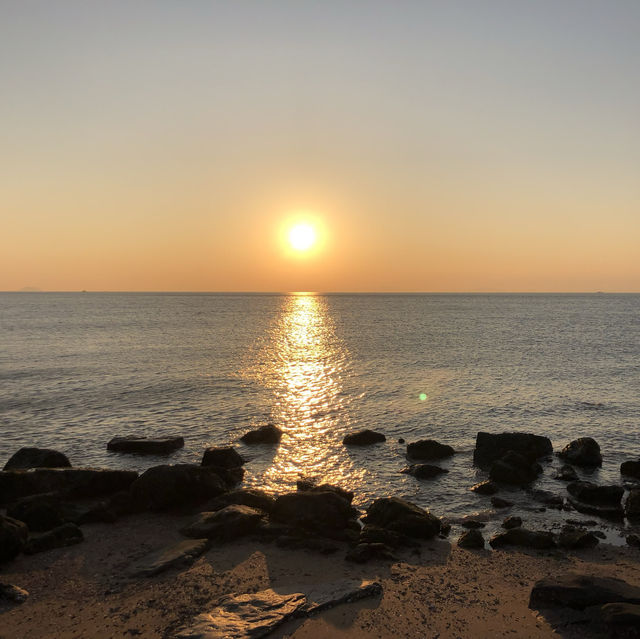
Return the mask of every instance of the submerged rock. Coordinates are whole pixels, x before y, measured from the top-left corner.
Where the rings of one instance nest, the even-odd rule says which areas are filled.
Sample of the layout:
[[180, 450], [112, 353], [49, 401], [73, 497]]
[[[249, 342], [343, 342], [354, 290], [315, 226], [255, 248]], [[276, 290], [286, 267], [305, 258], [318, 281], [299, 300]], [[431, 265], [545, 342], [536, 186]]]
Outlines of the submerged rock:
[[557, 509], [562, 509], [564, 502], [564, 497], [548, 491], [539, 489], [527, 490], [527, 493], [532, 499], [538, 502]]
[[373, 431], [373, 430], [366, 429], [358, 432], [347, 434], [343, 439], [343, 444], [346, 445], [362, 446], [369, 445], [386, 441], [386, 437], [384, 434]]
[[587, 437], [582, 437], [571, 442], [558, 453], [559, 457], [577, 466], [592, 467], [602, 465], [602, 457], [599, 445], [593, 438]]
[[436, 477], [449, 471], [438, 466], [427, 464], [413, 464], [407, 467], [406, 467], [399, 472], [411, 475], [418, 479], [431, 479]]
[[186, 536], [199, 539], [204, 538], [222, 541], [230, 541], [254, 532], [265, 518], [265, 513], [248, 506], [233, 504], [214, 512], [201, 512], [194, 521], [183, 528], [181, 532]]
[[551, 442], [547, 437], [526, 433], [518, 433], [514, 432], [494, 434], [483, 432], [477, 432], [476, 443], [474, 454], [474, 464], [484, 468], [490, 467], [491, 463], [499, 459], [510, 450], [523, 455], [530, 463], [541, 457], [549, 455], [554, 451]]
[[184, 441], [183, 437], [179, 436], [156, 438], [150, 438], [138, 436], [119, 436], [111, 439], [106, 446], [108, 450], [116, 452], [130, 453], [142, 455], [163, 455], [168, 454], [180, 448], [184, 447]]
[[490, 480], [486, 480], [473, 485], [470, 490], [479, 494], [486, 495], [493, 495], [499, 491], [499, 487], [494, 481]]
[[389, 497], [376, 500], [367, 508], [366, 523], [378, 526], [410, 537], [430, 539], [439, 533], [441, 523], [439, 519], [427, 511], [412, 503], [396, 497]]
[[522, 526], [522, 521], [521, 517], [517, 516], [510, 516], [505, 518], [501, 526], [506, 529], [510, 529], [517, 528]]
[[30, 537], [23, 550], [25, 554], [33, 554], [79, 543], [84, 539], [81, 529], [75, 524], [69, 522], [62, 525], [37, 536]]
[[38, 468], [66, 468], [71, 466], [67, 456], [60, 452], [50, 449], [30, 447], [23, 447], [16, 452], [6, 463], [3, 470], [14, 470]]
[[630, 460], [628, 461], [622, 462], [620, 469], [621, 474], [635, 478], [640, 480], [640, 460]]
[[246, 444], [278, 444], [282, 436], [282, 432], [279, 428], [272, 424], [267, 424], [246, 433], [239, 439]]
[[536, 549], [548, 549], [556, 546], [552, 533], [544, 531], [533, 531], [520, 527], [516, 527], [510, 529], [505, 532], [494, 535], [489, 542], [493, 548], [499, 548], [510, 545], [521, 546]]
[[510, 450], [505, 453], [502, 457], [493, 462], [489, 470], [489, 475], [491, 480], [522, 486], [530, 483], [534, 481], [542, 471], [541, 467], [538, 463], [529, 461], [528, 458], [521, 454]]
[[559, 470], [555, 475], [555, 479], [569, 482], [578, 480], [578, 476], [575, 470], [571, 465], [565, 464]]
[[473, 529], [475, 530], [470, 530], [462, 534], [458, 540], [457, 545], [463, 548], [472, 549], [483, 549], [485, 546], [485, 541], [483, 536], [480, 531]]
[[28, 527], [22, 522], [6, 516], [0, 515], [0, 563], [8, 561], [12, 559], [20, 553], [23, 549], [28, 537]]
[[625, 490], [621, 486], [611, 485], [598, 485], [594, 483], [585, 481], [578, 481], [568, 484], [567, 490], [571, 496], [580, 501], [588, 504], [606, 506], [619, 506]]
[[182, 541], [157, 550], [146, 556], [129, 568], [130, 575], [149, 577], [174, 568], [187, 566], [191, 564], [203, 553], [208, 549], [210, 543], [208, 539], [196, 539]]
[[204, 452], [201, 464], [203, 466], [212, 466], [227, 469], [231, 469], [241, 467], [245, 462], [241, 455], [232, 447], [209, 447]]
[[420, 440], [407, 445], [407, 455], [412, 458], [422, 460], [434, 460], [443, 459], [454, 455], [454, 450], [450, 445], [442, 444], [434, 440]]
[[500, 509], [509, 508], [513, 506], [513, 502], [504, 499], [499, 497], [491, 497], [491, 504], [496, 508]]

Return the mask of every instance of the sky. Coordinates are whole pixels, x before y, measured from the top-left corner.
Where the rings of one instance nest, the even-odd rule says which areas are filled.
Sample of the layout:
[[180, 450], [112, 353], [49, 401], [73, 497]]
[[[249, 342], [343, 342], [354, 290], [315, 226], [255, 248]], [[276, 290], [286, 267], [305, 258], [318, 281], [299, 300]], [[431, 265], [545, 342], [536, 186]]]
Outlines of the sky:
[[[635, 0], [448, 0], [436, 1], [317, 0], [63, 1], [0, 0], [0, 291], [35, 287], [46, 290], [223, 291], [412, 291], [439, 292], [578, 291], [640, 291], [640, 3]], [[312, 223], [319, 239], [312, 251], [296, 253], [285, 241], [291, 225], [302, 220]]]

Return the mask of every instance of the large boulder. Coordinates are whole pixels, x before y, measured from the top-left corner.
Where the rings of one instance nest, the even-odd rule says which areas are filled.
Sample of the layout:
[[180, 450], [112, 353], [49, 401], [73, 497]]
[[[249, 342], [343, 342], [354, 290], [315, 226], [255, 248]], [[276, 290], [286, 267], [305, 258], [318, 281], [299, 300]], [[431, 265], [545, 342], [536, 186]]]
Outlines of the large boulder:
[[421, 460], [437, 460], [446, 458], [454, 455], [454, 449], [449, 445], [443, 444], [434, 440], [426, 439], [407, 444], [407, 455], [411, 458]]
[[531, 463], [538, 458], [550, 455], [553, 451], [552, 443], [547, 437], [526, 433], [511, 432], [495, 434], [484, 432], [478, 432], [476, 438], [476, 444], [474, 452], [474, 463], [483, 468], [488, 468], [494, 461], [499, 459], [508, 451], [513, 451], [522, 455]]
[[622, 462], [620, 469], [621, 474], [635, 478], [640, 480], [640, 460], [630, 460], [628, 461]]
[[28, 538], [28, 530], [26, 525], [22, 522], [9, 517], [0, 515], [0, 563], [8, 561], [12, 559], [21, 552]]
[[243, 536], [255, 531], [265, 517], [265, 513], [248, 506], [233, 504], [214, 512], [202, 512], [191, 523], [184, 527], [181, 531], [185, 536], [200, 539], [204, 538], [222, 541], [229, 541]]
[[346, 531], [355, 519], [355, 512], [348, 501], [335, 492], [331, 491], [319, 491], [311, 490], [285, 494], [277, 497], [271, 514], [271, 518], [294, 528], [302, 528], [317, 535], [337, 539], [344, 539], [348, 537]]
[[544, 531], [534, 531], [519, 527], [514, 527], [505, 532], [494, 535], [489, 542], [493, 548], [499, 548], [510, 545], [538, 549], [548, 549], [556, 546], [552, 533]]
[[3, 470], [15, 470], [37, 468], [67, 468], [71, 466], [67, 456], [60, 452], [50, 449], [30, 447], [25, 447], [18, 450], [6, 463]]
[[584, 437], [572, 441], [559, 452], [558, 456], [568, 462], [575, 465], [585, 467], [593, 467], [602, 465], [602, 457], [599, 445], [593, 438], [588, 437]]
[[69, 498], [87, 498], [103, 496], [127, 489], [138, 476], [138, 472], [126, 470], [98, 469], [86, 468], [70, 468], [48, 469], [39, 468], [29, 471], [0, 471], [0, 504], [6, 504], [27, 496], [43, 493], [54, 492]]
[[212, 468], [189, 464], [180, 464], [176, 465], [161, 465], [150, 468], [131, 484], [130, 490], [134, 501], [139, 509], [158, 510], [164, 510], [178, 508], [202, 502], [220, 495], [227, 490], [227, 485]]
[[571, 505], [580, 512], [588, 514], [595, 514], [606, 518], [619, 519], [623, 517], [623, 512], [621, 501], [624, 491], [621, 486], [609, 485], [600, 486], [591, 482], [581, 481], [569, 483], [567, 489], [570, 495], [568, 499]]
[[207, 502], [202, 507], [202, 511], [216, 511], [233, 504], [248, 506], [269, 513], [273, 510], [275, 503], [274, 497], [262, 490], [254, 488], [242, 488], [227, 492]]
[[33, 554], [53, 549], [67, 546], [79, 543], [84, 539], [83, 534], [78, 526], [69, 522], [46, 532], [40, 535], [30, 537], [23, 550], [27, 554]]
[[384, 528], [411, 537], [426, 539], [430, 539], [439, 533], [441, 525], [440, 520], [426, 510], [421, 508], [414, 504], [397, 497], [378, 498], [367, 508], [366, 523]]
[[385, 435], [368, 429], [348, 434], [343, 438], [343, 445], [362, 446], [369, 445], [386, 441]]
[[227, 469], [232, 469], [242, 466], [245, 462], [241, 455], [232, 447], [210, 447], [205, 450], [201, 464], [203, 466], [212, 466]]
[[489, 476], [491, 480], [517, 485], [525, 485], [534, 481], [542, 472], [542, 468], [538, 463], [519, 453], [509, 450], [491, 464], [489, 471]]
[[282, 436], [282, 432], [279, 428], [272, 424], [267, 424], [246, 433], [239, 439], [246, 444], [278, 444]]
[[136, 436], [119, 436], [111, 439], [107, 445], [107, 449], [111, 451], [137, 454], [142, 455], [166, 455], [180, 448], [184, 447], [184, 437], [178, 436], [151, 438]]

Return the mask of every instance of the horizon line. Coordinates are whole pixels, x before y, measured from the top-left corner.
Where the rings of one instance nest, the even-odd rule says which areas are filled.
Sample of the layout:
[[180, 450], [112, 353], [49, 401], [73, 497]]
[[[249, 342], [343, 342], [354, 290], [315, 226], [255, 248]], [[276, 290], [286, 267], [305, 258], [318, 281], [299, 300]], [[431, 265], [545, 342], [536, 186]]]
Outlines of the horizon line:
[[15, 289], [13, 290], [0, 290], [1, 294], [13, 293], [20, 294], [37, 294], [41, 293], [52, 294], [188, 294], [215, 295], [294, 295], [298, 294], [319, 295], [605, 295], [609, 294], [618, 295], [635, 295], [640, 294], [640, 290], [636, 291], [611, 291], [593, 290], [571, 291], [544, 291], [540, 290], [522, 291], [428, 291], [387, 291], [383, 290], [377, 291], [277, 291], [233, 290], [129, 290], [122, 289], [102, 290], [90, 290], [86, 289], [80, 290], [37, 290]]

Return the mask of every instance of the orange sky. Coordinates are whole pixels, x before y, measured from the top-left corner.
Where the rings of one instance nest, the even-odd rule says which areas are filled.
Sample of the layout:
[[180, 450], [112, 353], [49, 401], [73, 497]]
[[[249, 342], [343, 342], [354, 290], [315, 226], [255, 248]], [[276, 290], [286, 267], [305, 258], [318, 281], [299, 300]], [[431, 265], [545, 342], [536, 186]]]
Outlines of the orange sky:
[[[281, 2], [159, 3], [145, 7], [123, 3], [16, 3], [5, 11], [0, 37], [2, 151], [0, 155], [0, 291], [36, 287], [46, 290], [334, 291], [640, 291], [640, 89], [637, 82], [640, 48], [634, 29], [640, 17], [637, 3], [481, 3], [366, 3]], [[315, 219], [323, 242], [310, 255], [294, 255], [281, 237], [288, 223], [304, 214]]]

